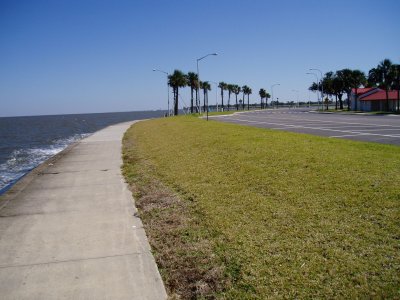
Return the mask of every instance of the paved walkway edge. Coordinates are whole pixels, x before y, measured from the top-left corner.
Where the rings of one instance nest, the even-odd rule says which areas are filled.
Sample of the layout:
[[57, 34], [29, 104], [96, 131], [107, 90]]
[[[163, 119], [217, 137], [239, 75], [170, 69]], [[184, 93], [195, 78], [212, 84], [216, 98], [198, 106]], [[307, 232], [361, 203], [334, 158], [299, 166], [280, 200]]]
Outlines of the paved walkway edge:
[[167, 295], [148, 242], [141, 220], [137, 216], [133, 198], [121, 173], [122, 157], [122, 138], [124, 133], [135, 121], [109, 126], [70, 146], [29, 173], [0, 197], [0, 292], [2, 299], [166, 299]]

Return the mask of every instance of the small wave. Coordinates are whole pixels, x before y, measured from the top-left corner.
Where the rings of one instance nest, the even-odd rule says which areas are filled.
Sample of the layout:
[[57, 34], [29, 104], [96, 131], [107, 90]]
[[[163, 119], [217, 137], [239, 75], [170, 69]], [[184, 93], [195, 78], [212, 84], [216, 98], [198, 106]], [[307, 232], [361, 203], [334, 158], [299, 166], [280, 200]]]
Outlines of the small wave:
[[63, 139], [55, 140], [52, 144], [45, 147], [30, 148], [24, 149], [23, 148], [14, 150], [8, 158], [3, 164], [0, 164], [0, 195], [2, 190], [4, 191], [6, 187], [14, 183], [27, 173], [48, 159], [62, 151], [69, 145], [89, 135], [90, 134], [76, 134], [76, 135]]

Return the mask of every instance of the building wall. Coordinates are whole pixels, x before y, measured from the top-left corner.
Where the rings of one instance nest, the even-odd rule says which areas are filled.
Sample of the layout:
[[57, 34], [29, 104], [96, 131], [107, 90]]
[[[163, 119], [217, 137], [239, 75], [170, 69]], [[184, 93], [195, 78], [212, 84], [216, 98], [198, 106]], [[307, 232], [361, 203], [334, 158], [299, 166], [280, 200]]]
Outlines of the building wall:
[[[361, 106], [358, 106], [358, 110], [367, 111], [385, 111], [386, 105], [386, 100], [376, 101], [377, 100], [373, 101], [359, 101], [361, 102]], [[389, 111], [396, 111], [397, 109], [397, 100], [389, 100]]]
[[[355, 100], [355, 95], [353, 94], [351, 94], [351, 98], [350, 96], [351, 102], [350, 104], [351, 110], [356, 111], [354, 110], [361, 111], [367, 111], [366, 108], [366, 107], [370, 107], [370, 105], [364, 103], [364, 102], [368, 102], [370, 101], [366, 101]], [[356, 106], [356, 102], [357, 101], [357, 104]]]
[[364, 111], [372, 111], [372, 108], [371, 101], [359, 101], [360, 105], [359, 103], [359, 110]]

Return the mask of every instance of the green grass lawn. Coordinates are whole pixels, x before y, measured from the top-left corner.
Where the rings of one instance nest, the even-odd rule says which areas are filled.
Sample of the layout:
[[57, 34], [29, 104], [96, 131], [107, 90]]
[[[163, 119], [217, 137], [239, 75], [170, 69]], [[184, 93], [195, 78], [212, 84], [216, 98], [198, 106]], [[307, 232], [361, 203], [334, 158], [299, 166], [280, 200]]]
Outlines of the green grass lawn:
[[[400, 147], [328, 138], [248, 127], [202, 120], [192, 116], [159, 119], [136, 123], [126, 134], [124, 140], [124, 173], [134, 192], [158, 264], [170, 295], [189, 297], [214, 297], [233, 299], [264, 298], [400, 298]], [[183, 287], [177, 282], [183, 278], [187, 280]], [[172, 200], [174, 194], [178, 199]]]
[[[243, 110], [236, 110], [236, 108], [232, 108], [232, 106], [228, 112], [228, 110], [222, 111], [224, 112], [218, 111], [220, 112], [209, 112], [209, 116], [225, 115], [229, 115], [239, 112]], [[192, 114], [192, 116], [201, 116], [206, 117], [206, 113], [201, 113], [203, 114]]]

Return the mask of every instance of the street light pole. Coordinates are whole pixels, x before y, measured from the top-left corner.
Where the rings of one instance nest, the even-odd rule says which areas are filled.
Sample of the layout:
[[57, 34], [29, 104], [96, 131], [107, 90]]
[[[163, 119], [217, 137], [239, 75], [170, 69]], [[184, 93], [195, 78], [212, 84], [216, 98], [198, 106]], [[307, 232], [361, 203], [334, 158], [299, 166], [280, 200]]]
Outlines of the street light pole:
[[[317, 86], [319, 82], [318, 75], [315, 73], [309, 72], [305, 73], [309, 75], [313, 75], [315, 76], [317, 81]], [[319, 109], [319, 94], [317, 90], [317, 95], [318, 107], [318, 111]]]
[[167, 75], [167, 87], [168, 103], [168, 110], [167, 115], [170, 116], [169, 101], [170, 103], [169, 98], [169, 88], [168, 79], [169, 73], [158, 69], [153, 69], [153, 71], [156, 71], [161, 72]]
[[[197, 59], [196, 62], [197, 60], [197, 71], [198, 81], [200, 85], [199, 65], [199, 61], [200, 61], [205, 58], [209, 56], [214, 56], [219, 55], [216, 53], [212, 53], [208, 54], [202, 57]], [[200, 106], [201, 100], [201, 94], [199, 90], [199, 112], [201, 112], [201, 104]], [[208, 99], [207, 101], [207, 122], [208, 120]]]
[[323, 111], [323, 103], [324, 99], [322, 98], [324, 98], [323, 85], [323, 74], [321, 70], [317, 69], [308, 69], [311, 71], [318, 71], [320, 73], [321, 77], [320, 76], [321, 80], [321, 108]]
[[273, 87], [276, 86], [280, 85], [278, 82], [277, 84], [273, 84], [271, 87], [271, 92], [272, 96], [271, 94], [272, 98], [272, 102], [274, 102], [274, 96], [273, 91]]
[[197, 106], [198, 104], [198, 111], [200, 115], [201, 113], [201, 97], [200, 84], [199, 67], [199, 59], [197, 59], [197, 69], [198, 85], [198, 101]]

